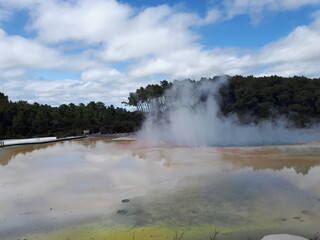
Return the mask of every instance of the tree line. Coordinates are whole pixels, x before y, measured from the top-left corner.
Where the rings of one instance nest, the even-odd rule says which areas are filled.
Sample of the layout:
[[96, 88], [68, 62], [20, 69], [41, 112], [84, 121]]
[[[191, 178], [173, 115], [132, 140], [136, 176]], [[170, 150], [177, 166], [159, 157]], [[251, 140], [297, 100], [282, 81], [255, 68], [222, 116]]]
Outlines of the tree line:
[[[239, 124], [243, 124], [258, 123], [265, 120], [277, 121], [280, 118], [288, 119], [289, 127], [300, 127], [298, 128], [308, 127], [315, 123], [320, 123], [320, 78], [311, 79], [301, 76], [287, 77], [273, 76], [263, 77], [243, 76], [237, 75], [235, 76], [224, 76], [228, 79], [220, 88], [214, 96], [218, 103], [219, 107], [219, 117], [227, 117], [232, 115], [237, 116]], [[174, 101], [173, 97], [168, 98], [165, 92], [174, 85], [166, 81], [163, 81], [158, 84], [147, 85], [145, 88], [141, 87], [134, 92], [130, 93], [126, 104], [136, 107], [138, 111], [148, 112], [155, 106], [162, 111], [171, 105], [170, 101]], [[221, 77], [214, 77], [212, 78], [202, 78], [198, 81], [187, 79], [183, 81], [196, 85], [195, 87], [205, 81], [218, 82]], [[208, 96], [204, 95], [193, 95], [192, 98], [197, 97], [200, 99], [193, 99], [197, 104], [207, 100]], [[209, 90], [208, 94], [213, 94]]]
[[227, 84], [221, 88], [219, 92], [220, 102], [220, 111], [225, 116], [232, 114], [236, 114], [242, 123], [257, 123], [264, 120], [276, 120], [280, 117], [288, 119], [290, 124], [295, 127], [308, 127], [315, 123], [320, 123], [320, 78], [312, 79], [301, 76], [297, 76], [285, 78], [277, 76], [263, 77], [256, 77], [250, 76], [246, 77], [240, 76], [235, 76], [230, 78]]
[[128, 106], [132, 106], [137, 108], [137, 111], [142, 112], [150, 112], [150, 110], [154, 107], [159, 107], [163, 106], [168, 103], [168, 102], [165, 95], [166, 90], [171, 88], [172, 87], [172, 83], [171, 83], [166, 80], [162, 80], [164, 81], [160, 81], [160, 84], [150, 84], [145, 87], [141, 87], [134, 92], [129, 92], [128, 102], [121, 102], [124, 104]]
[[[128, 101], [123, 103], [128, 106], [136, 107], [136, 111], [132, 112], [112, 105], [106, 106], [101, 102], [91, 102], [87, 104], [63, 104], [57, 107], [36, 103], [30, 104], [25, 101], [11, 102], [5, 94], [0, 92], [0, 139], [55, 135], [59, 136], [82, 135], [82, 131], [87, 129], [94, 132], [109, 133], [132, 132], [139, 129], [144, 119], [144, 113], [150, 112], [155, 107], [161, 112], [168, 110], [174, 100], [172, 96], [168, 97], [167, 91], [175, 84], [164, 80], [157, 84], [150, 84], [145, 87], [141, 87], [134, 92], [129, 93]], [[320, 123], [320, 78], [311, 79], [301, 76], [297, 76], [285, 78], [278, 76], [258, 77], [237, 75], [231, 77], [227, 75], [227, 80], [213, 96], [219, 104], [219, 113], [220, 117], [236, 116], [240, 124], [258, 123], [265, 120], [275, 121], [282, 117], [288, 119], [292, 127], [308, 127], [315, 123]], [[197, 81], [188, 79], [183, 80], [196, 86], [205, 81], [217, 82], [221, 77], [203, 78]], [[199, 96], [195, 95], [190, 96], [197, 103], [206, 102], [209, 96], [203, 95]], [[209, 90], [207, 94], [213, 94]]]
[[137, 111], [133, 112], [128, 111], [124, 108], [114, 107], [113, 105], [107, 106], [101, 102], [91, 102], [86, 105], [82, 103], [78, 105], [71, 103], [67, 105], [63, 104], [57, 107], [53, 107], [48, 105], [42, 105], [38, 103], [30, 104], [25, 101], [11, 102], [5, 94], [0, 92], [0, 139], [11, 138], [33, 137], [38, 136], [49, 136], [51, 135], [60, 137], [64, 136], [81, 135], [84, 130], [91, 130], [92, 132], [109, 133], [132, 132], [137, 130], [140, 126], [143, 120], [143, 114]]

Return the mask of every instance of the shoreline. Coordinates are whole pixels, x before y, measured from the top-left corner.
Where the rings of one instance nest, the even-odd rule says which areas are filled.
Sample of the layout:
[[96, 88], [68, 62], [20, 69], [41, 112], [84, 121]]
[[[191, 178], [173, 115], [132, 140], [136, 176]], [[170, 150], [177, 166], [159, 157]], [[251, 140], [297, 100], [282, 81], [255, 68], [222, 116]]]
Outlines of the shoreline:
[[87, 136], [72, 136], [68, 137], [61, 138], [53, 137], [45, 137], [37, 138], [19, 139], [14, 139], [0, 140], [0, 148], [8, 147], [13, 146], [29, 145], [34, 144], [41, 144], [58, 142], [63, 141], [73, 140], [78, 139], [84, 138]]

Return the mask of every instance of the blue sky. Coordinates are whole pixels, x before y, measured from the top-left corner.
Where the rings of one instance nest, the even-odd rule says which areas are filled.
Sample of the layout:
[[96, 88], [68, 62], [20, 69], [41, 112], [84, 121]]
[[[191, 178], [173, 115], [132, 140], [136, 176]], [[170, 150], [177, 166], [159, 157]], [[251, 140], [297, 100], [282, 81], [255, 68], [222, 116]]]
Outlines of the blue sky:
[[0, 92], [4, 92], [12, 101], [23, 100], [45, 104], [58, 105], [72, 102], [76, 104], [81, 102], [98, 101], [119, 106], [127, 97], [129, 92], [139, 87], [165, 79], [169, 80], [190, 78], [195, 79], [227, 74], [232, 75], [236, 74], [262, 76], [274, 74], [284, 76], [303, 75], [309, 77], [320, 77], [320, 0], [207, 0], [201, 1], [149, 0], [11, 0], [0, 0]]

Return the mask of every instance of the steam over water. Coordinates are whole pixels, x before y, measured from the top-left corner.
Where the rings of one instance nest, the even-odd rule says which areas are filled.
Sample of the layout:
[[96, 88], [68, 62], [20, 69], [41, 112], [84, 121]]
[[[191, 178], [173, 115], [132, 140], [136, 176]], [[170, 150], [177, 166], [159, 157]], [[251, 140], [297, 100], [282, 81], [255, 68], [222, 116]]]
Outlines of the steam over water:
[[239, 124], [236, 116], [225, 117], [219, 116], [218, 90], [226, 80], [222, 78], [218, 82], [208, 81], [202, 81], [196, 84], [189, 82], [191, 81], [174, 82], [172, 88], [165, 93], [166, 105], [165, 107], [156, 106], [148, 115], [142, 129], [139, 134], [141, 138], [145, 139], [151, 145], [157, 145], [163, 143], [185, 146], [223, 146], [258, 145], [290, 144], [307, 142], [320, 140], [320, 136], [319, 125], [306, 129], [288, 128], [286, 119], [280, 117], [276, 123], [269, 121], [265, 121], [258, 124], [243, 125]]

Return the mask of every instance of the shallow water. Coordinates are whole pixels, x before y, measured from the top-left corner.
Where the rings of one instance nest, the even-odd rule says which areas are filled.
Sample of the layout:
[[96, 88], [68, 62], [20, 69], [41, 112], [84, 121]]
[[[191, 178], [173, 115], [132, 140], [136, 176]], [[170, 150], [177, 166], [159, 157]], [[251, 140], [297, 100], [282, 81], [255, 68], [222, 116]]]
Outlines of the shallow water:
[[[176, 230], [184, 233], [183, 239], [209, 239], [210, 232], [220, 231], [219, 239], [259, 239], [263, 234], [278, 233], [290, 233], [310, 237], [320, 230], [320, 147], [319, 143], [282, 146], [216, 148], [185, 148], [169, 146], [163, 146], [148, 148], [133, 141], [114, 141], [99, 139], [83, 139], [79, 140], [40, 145], [0, 148], [0, 239], [119, 239], [134, 239], [141, 232], [146, 232], [138, 239], [173, 239]], [[150, 235], [148, 231], [158, 234]]]

